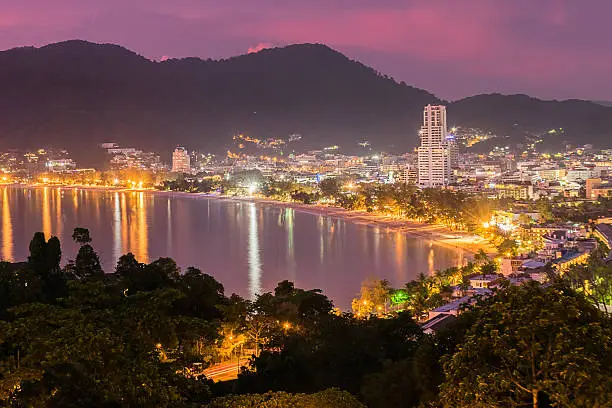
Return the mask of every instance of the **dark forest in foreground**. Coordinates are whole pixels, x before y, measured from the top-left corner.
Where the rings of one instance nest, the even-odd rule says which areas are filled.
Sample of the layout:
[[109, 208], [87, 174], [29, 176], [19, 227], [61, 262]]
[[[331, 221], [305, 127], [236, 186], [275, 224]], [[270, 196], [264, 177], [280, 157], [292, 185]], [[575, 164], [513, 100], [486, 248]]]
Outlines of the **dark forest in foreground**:
[[[331, 302], [319, 290], [302, 290], [285, 281], [253, 301], [225, 295], [222, 284], [193, 267], [181, 272], [173, 260], [164, 257], [147, 265], [139, 263], [131, 253], [121, 257], [114, 272], [104, 274], [86, 229], [76, 228], [73, 237], [81, 246], [74, 260], [60, 268], [62, 255], [59, 239], [36, 233], [30, 244], [30, 255], [25, 263], [0, 263], [0, 399], [6, 406], [23, 407], [246, 407], [269, 406], [328, 407], [447, 407], [522, 406], [606, 407], [612, 399], [612, 321], [562, 280], [544, 287], [532, 282], [519, 287], [507, 286], [462, 314], [454, 325], [432, 336], [424, 334], [409, 312], [360, 319], [334, 310]], [[250, 369], [245, 369], [234, 382], [215, 383], [188, 373], [193, 363], [211, 364], [234, 350], [229, 339], [241, 338], [246, 349], [253, 350]]]

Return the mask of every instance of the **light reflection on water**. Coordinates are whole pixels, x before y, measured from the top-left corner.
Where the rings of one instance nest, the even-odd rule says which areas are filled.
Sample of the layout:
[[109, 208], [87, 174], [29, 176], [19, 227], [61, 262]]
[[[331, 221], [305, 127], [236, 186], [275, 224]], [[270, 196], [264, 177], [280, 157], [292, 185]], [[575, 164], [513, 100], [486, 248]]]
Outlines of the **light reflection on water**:
[[13, 261], [13, 230], [11, 214], [9, 201], [8, 194], [9, 189], [5, 188], [4, 187], [2, 197], [2, 259], [6, 261]]
[[369, 276], [386, 278], [397, 288], [420, 273], [463, 263], [463, 251], [429, 245], [431, 240], [412, 237], [383, 227], [355, 224], [342, 220], [264, 204], [136, 192], [73, 190], [68, 189], [0, 187], [2, 226], [0, 249], [2, 258], [8, 260], [26, 260], [29, 241], [35, 231], [44, 231], [46, 236], [57, 235], [61, 239], [64, 263], [76, 255], [77, 247], [71, 238], [72, 228], [79, 226], [90, 229], [94, 247], [99, 254], [105, 271], [112, 271], [120, 255], [131, 251], [140, 262], [149, 262], [160, 257], [173, 257], [181, 267], [195, 266], [214, 276], [225, 286], [227, 295], [233, 292], [252, 298], [263, 291], [272, 291], [277, 282], [286, 279], [294, 281], [296, 286], [308, 289], [320, 288], [342, 308], [348, 308], [362, 281]]
[[249, 269], [248, 273], [249, 277], [249, 294], [252, 299], [254, 299], [256, 295], [261, 293], [261, 277], [263, 264], [261, 260], [260, 253], [259, 239], [258, 222], [259, 218], [256, 213], [257, 209], [255, 204], [249, 202], [248, 217], [249, 226], [248, 239], [248, 265]]

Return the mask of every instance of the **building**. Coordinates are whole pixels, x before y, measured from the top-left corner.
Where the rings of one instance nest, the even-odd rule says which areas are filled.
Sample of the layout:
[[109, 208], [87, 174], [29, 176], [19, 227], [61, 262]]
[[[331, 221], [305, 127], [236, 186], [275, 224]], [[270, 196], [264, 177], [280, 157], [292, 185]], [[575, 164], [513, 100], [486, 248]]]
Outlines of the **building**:
[[470, 286], [473, 288], [489, 288], [498, 282], [500, 277], [497, 275], [477, 275], [469, 278]]
[[516, 200], [525, 200], [534, 198], [534, 194], [533, 185], [530, 183], [523, 183], [519, 182], [517, 183], [491, 183], [490, 186], [493, 190], [497, 198], [512, 198]]
[[612, 224], [602, 222], [597, 224], [593, 232], [593, 236], [596, 237], [606, 244], [612, 251]]
[[54, 172], [60, 172], [72, 170], [76, 169], [76, 164], [73, 159], [66, 158], [68, 159], [54, 159], [46, 161], [46, 166], [49, 171]]
[[453, 326], [457, 321], [457, 319], [454, 315], [442, 313], [428, 320], [420, 326], [425, 334], [429, 334], [432, 335]]
[[172, 159], [172, 172], [181, 173], [191, 173], [190, 161], [190, 157], [188, 151], [183, 147], [178, 146], [173, 152]]
[[408, 184], [416, 184], [418, 181], [418, 169], [415, 167], [408, 165], [406, 165], [399, 174], [399, 180], [401, 183]]
[[458, 299], [456, 299], [446, 304], [434, 309], [430, 311], [428, 318], [432, 319], [441, 314], [449, 314], [454, 316], [458, 316], [464, 308], [465, 308], [475, 301], [471, 296], [465, 296]]
[[600, 178], [588, 178], [585, 183], [586, 193], [586, 199], [597, 199], [600, 197], [608, 197], [612, 196], [612, 183], [609, 183], [608, 180], [603, 180]]
[[587, 179], [592, 178], [599, 176], [599, 172], [592, 169], [583, 167], [576, 168], [567, 170], [566, 177], [566, 182], [574, 182], [581, 183], [586, 181]]
[[419, 133], [421, 141], [420, 147], [418, 149], [418, 178], [419, 184], [423, 187], [442, 187], [450, 184], [452, 175], [452, 165], [457, 162], [456, 156], [457, 152], [454, 139], [448, 135], [447, 129], [446, 112], [445, 106], [437, 105], [428, 105], [424, 108], [423, 119], [423, 124]]
[[501, 264], [501, 272], [504, 276], [508, 276], [512, 274], [517, 273], [523, 265], [527, 259], [520, 257], [516, 257], [514, 258], [503, 258]]

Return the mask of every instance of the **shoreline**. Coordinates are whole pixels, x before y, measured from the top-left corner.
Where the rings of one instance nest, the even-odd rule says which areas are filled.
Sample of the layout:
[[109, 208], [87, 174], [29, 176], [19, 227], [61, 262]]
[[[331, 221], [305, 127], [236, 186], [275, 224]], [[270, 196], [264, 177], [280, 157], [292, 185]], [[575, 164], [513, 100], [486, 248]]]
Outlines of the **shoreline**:
[[31, 188], [42, 188], [47, 187], [71, 190], [87, 190], [105, 192], [141, 192], [164, 196], [198, 199], [214, 199], [243, 202], [286, 208], [305, 213], [338, 219], [361, 225], [382, 227], [389, 231], [401, 232], [408, 237], [412, 237], [430, 240], [431, 244], [453, 249], [462, 250], [474, 254], [482, 249], [490, 255], [497, 252], [484, 238], [464, 232], [452, 231], [443, 225], [418, 222], [391, 216], [374, 214], [363, 211], [352, 211], [337, 207], [314, 204], [306, 204], [282, 201], [252, 196], [234, 196], [205, 193], [193, 193], [177, 191], [166, 191], [151, 189], [136, 189], [120, 187], [87, 186], [75, 185], [49, 185], [12, 183], [4, 185]]
[[484, 238], [464, 232], [452, 231], [443, 225], [435, 224], [430, 224], [407, 220], [397, 217], [375, 214], [364, 211], [352, 211], [341, 208], [316, 204], [306, 204], [273, 200], [256, 197], [216, 196], [204, 196], [206, 197], [222, 199], [288, 208], [301, 212], [338, 219], [361, 225], [382, 227], [390, 231], [400, 232], [409, 237], [419, 238], [431, 240], [431, 244], [453, 249], [460, 249], [475, 255], [481, 248], [490, 254], [497, 252]]

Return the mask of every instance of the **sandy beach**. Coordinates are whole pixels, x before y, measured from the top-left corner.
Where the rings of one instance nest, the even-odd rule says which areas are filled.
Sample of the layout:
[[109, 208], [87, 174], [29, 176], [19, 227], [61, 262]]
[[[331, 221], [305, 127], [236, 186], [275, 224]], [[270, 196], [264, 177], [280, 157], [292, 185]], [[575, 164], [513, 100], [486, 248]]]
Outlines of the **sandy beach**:
[[293, 209], [300, 212], [340, 219], [358, 224], [382, 227], [390, 231], [399, 231], [409, 236], [431, 240], [433, 244], [450, 248], [461, 249], [474, 254], [481, 249], [490, 254], [498, 252], [485, 239], [479, 236], [463, 232], [453, 231], [442, 225], [430, 224], [407, 220], [397, 217], [374, 214], [363, 211], [351, 211], [335, 207], [278, 201], [255, 197], [218, 196], [204, 195], [208, 197], [213, 197], [221, 199], [249, 202]]
[[75, 185], [59, 185], [55, 186], [13, 184], [20, 187], [35, 188], [49, 187], [70, 190], [80, 189], [93, 191], [114, 192], [137, 192], [174, 197], [197, 199], [216, 199], [255, 203], [261, 205], [266, 205], [293, 209], [300, 212], [340, 219], [357, 224], [382, 227], [389, 231], [399, 231], [409, 236], [431, 240], [432, 244], [457, 249], [461, 249], [470, 253], [476, 253], [481, 249], [490, 254], [496, 253], [495, 249], [483, 238], [476, 235], [463, 232], [453, 231], [443, 225], [429, 224], [404, 219], [397, 217], [374, 214], [363, 211], [351, 211], [336, 207], [313, 204], [306, 204], [274, 200], [252, 196], [230, 196], [217, 194], [164, 191], [148, 189], [132, 189], [120, 187], [83, 186]]

